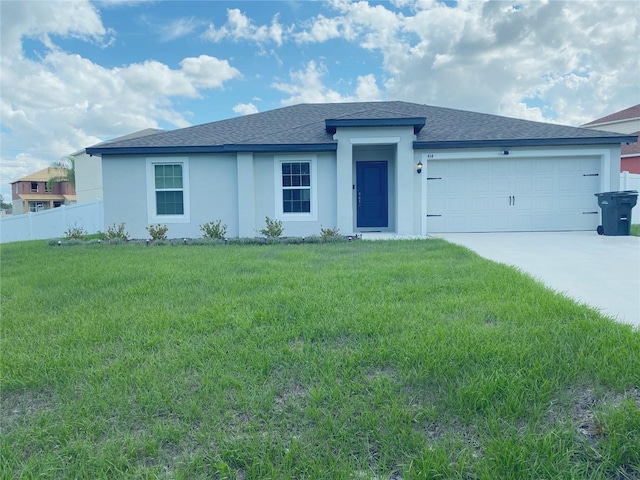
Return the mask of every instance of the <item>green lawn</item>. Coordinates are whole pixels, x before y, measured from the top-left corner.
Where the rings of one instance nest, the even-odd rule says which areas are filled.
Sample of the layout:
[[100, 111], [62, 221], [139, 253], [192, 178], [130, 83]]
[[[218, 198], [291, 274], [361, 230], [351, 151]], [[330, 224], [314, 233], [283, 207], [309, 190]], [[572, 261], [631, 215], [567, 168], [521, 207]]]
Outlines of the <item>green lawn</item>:
[[43, 241], [1, 246], [1, 451], [0, 478], [140, 478], [415, 479], [432, 478], [487, 479], [621, 479], [640, 478], [640, 332], [552, 292], [516, 270], [481, 259], [470, 251], [438, 240], [301, 245], [225, 246], [179, 246], [107, 245], [49, 246]]
[[640, 236], [640, 224], [632, 224], [630, 227], [630, 234], [634, 236]]

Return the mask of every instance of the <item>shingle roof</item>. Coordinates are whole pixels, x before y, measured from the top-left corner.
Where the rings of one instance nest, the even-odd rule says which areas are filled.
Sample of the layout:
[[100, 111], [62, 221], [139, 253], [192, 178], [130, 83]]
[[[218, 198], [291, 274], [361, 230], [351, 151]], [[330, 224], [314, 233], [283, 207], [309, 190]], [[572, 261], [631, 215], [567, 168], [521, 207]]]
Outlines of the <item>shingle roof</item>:
[[[104, 141], [94, 146], [94, 147], [101, 146], [118, 141], [126, 140], [140, 137], [149, 135], [165, 131], [161, 129], [148, 128], [128, 134], [119, 137]], [[77, 156], [85, 153], [85, 148], [72, 153], [71, 156]]]
[[595, 120], [588, 123], [584, 124], [584, 126], [603, 124], [610, 123], [618, 121], [634, 119], [640, 118], [640, 104], [636, 105], [620, 111]]
[[110, 142], [87, 148], [88, 154], [169, 153], [245, 151], [336, 150], [336, 142], [327, 127], [326, 120], [369, 120], [426, 119], [426, 124], [416, 136], [415, 148], [450, 148], [498, 145], [543, 145], [617, 143], [636, 139], [616, 133], [528, 121], [492, 115], [398, 101], [383, 102], [367, 102], [312, 104], [302, 104], [170, 131], [162, 132], [138, 138]]
[[53, 178], [58, 177], [63, 177], [67, 173], [63, 170], [49, 167], [23, 177], [11, 183], [11, 184], [19, 182], [47, 182]]

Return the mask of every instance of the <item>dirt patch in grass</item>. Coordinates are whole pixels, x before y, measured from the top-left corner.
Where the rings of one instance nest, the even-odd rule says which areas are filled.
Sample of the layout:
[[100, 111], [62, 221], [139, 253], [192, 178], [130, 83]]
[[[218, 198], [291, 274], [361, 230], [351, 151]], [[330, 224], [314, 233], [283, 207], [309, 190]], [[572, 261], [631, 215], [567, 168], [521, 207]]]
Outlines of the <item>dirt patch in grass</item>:
[[604, 389], [597, 390], [589, 386], [584, 385], [573, 387], [563, 393], [563, 397], [570, 399], [570, 408], [559, 404], [552, 405], [546, 417], [547, 422], [553, 424], [568, 419], [579, 437], [585, 439], [593, 446], [597, 441], [597, 437], [604, 434], [604, 428], [597, 419], [597, 412], [605, 406], [619, 407], [625, 401], [632, 399], [636, 406], [640, 409], [640, 387], [631, 388], [622, 393]]
[[1, 406], [0, 411], [0, 431], [6, 434], [16, 425], [27, 423], [38, 416], [39, 414], [53, 410], [55, 406], [55, 395], [52, 391], [32, 390], [24, 390], [8, 393], [2, 393], [0, 397]]
[[476, 431], [475, 425], [465, 425], [456, 418], [449, 424], [438, 422], [434, 422], [422, 427], [422, 431], [431, 444], [436, 444], [448, 440], [460, 441], [465, 445], [465, 449], [471, 452], [472, 458], [480, 458], [483, 454], [483, 448], [481, 444], [480, 437]]
[[275, 413], [280, 413], [289, 408], [296, 408], [294, 407], [303, 408], [302, 401], [308, 393], [308, 389], [302, 385], [298, 384], [294, 384], [288, 388], [283, 392], [275, 397], [274, 408]]

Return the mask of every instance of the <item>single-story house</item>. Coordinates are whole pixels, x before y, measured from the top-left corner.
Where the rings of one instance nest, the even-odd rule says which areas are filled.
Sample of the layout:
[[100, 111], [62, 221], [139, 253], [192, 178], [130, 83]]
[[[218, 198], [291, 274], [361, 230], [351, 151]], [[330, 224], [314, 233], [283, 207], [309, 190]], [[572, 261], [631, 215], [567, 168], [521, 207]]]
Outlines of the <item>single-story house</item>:
[[444, 232], [595, 230], [601, 214], [594, 193], [619, 189], [620, 143], [636, 141], [636, 136], [524, 120], [398, 101], [324, 104], [303, 104], [90, 147], [85, 152], [102, 158], [105, 225], [124, 222], [132, 237], [147, 238], [146, 225], [167, 224], [169, 238], [200, 237], [202, 224], [219, 219], [228, 226], [228, 237], [254, 237], [265, 224], [265, 217], [283, 221], [285, 237], [319, 234], [321, 228], [337, 228], [345, 235], [376, 231], [408, 236]]
[[[86, 153], [86, 149], [81, 149], [70, 154], [75, 160], [75, 172], [77, 203], [85, 203], [103, 199], [102, 164], [100, 157], [91, 156]], [[149, 129], [142, 130], [106, 141], [99, 144], [101, 146], [110, 142], [131, 139], [163, 131], [162, 130], [149, 128]]]

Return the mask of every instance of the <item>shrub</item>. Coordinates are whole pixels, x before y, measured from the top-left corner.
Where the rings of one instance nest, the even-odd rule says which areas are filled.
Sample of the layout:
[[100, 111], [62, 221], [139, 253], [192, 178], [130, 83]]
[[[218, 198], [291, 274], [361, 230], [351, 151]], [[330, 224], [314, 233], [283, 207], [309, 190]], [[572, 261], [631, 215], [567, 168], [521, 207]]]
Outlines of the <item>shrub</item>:
[[302, 244], [306, 241], [301, 237], [287, 237], [282, 239], [281, 239], [280, 243], [292, 245]]
[[331, 238], [340, 236], [339, 228], [335, 227], [332, 229], [330, 228], [326, 228], [326, 229], [321, 227], [321, 237], [324, 242]]
[[258, 231], [263, 235], [270, 238], [276, 238], [281, 236], [284, 230], [281, 220], [273, 220], [267, 216], [265, 219], [266, 227]]
[[86, 231], [81, 227], [77, 227], [75, 223], [74, 224], [74, 225], [70, 227], [67, 231], [64, 232], [65, 238], [66, 240], [73, 239], [81, 240], [89, 233]]
[[119, 239], [127, 241], [130, 237], [128, 232], [125, 230], [125, 226], [124, 222], [117, 225], [114, 223], [112, 226], [108, 227], [106, 231], [103, 235], [105, 240], [110, 240]]
[[228, 239], [228, 244], [231, 245], [265, 245], [265, 239], [258, 237], [240, 237], [238, 238], [234, 238]]
[[224, 239], [219, 239], [207, 237], [203, 236], [202, 238], [194, 239], [188, 243], [191, 245], [224, 245], [225, 243]]
[[317, 235], [312, 235], [308, 237], [305, 237], [305, 239], [304, 243], [309, 244], [317, 244], [322, 242], [323, 241], [322, 237], [321, 237]]
[[168, 227], [165, 225], [156, 224], [158, 225], [150, 225], [145, 227], [154, 241], [161, 240], [167, 240], [167, 235]]
[[203, 238], [207, 238], [223, 240], [225, 237], [227, 230], [227, 224], [221, 224], [221, 219], [214, 222], [209, 222], [199, 226], [203, 234]]

